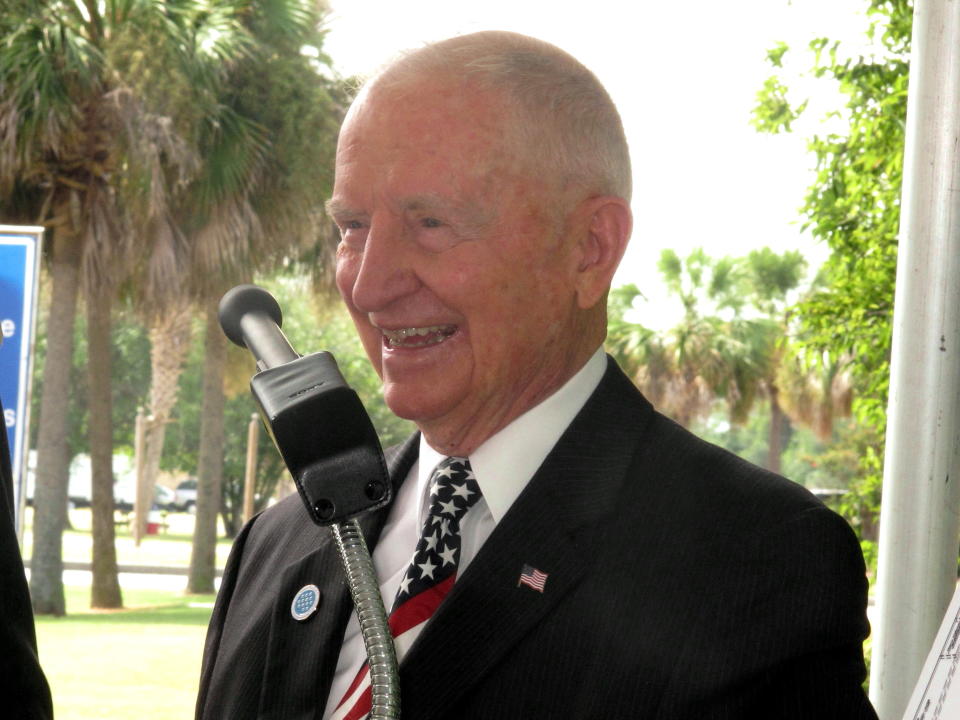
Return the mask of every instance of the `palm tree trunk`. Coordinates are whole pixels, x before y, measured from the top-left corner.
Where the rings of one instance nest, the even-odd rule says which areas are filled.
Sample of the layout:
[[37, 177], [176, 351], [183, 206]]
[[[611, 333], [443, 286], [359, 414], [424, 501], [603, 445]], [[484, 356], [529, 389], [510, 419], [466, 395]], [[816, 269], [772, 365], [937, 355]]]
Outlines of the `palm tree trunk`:
[[114, 528], [112, 395], [111, 390], [111, 288], [101, 285], [97, 290], [89, 290], [87, 299], [89, 412], [88, 429], [92, 476], [92, 573], [91, 608], [122, 608], [122, 598], [119, 583]]
[[784, 424], [786, 419], [783, 410], [778, 401], [778, 389], [772, 385], [769, 389], [770, 415], [770, 420], [768, 440], [768, 454], [766, 467], [773, 472], [781, 474], [781, 458], [783, 451]]
[[[166, 425], [176, 401], [178, 382], [189, 347], [190, 338], [191, 314], [189, 306], [183, 305], [156, 319], [150, 328], [151, 358], [150, 419], [147, 424], [145, 442], [144, 485], [148, 493], [152, 493], [158, 476], [164, 441]], [[145, 533], [147, 513], [143, 514], [135, 520], [141, 524], [140, 535]], [[152, 494], [143, 505], [148, 509], [152, 506]]]
[[168, 419], [166, 415], [159, 418], [152, 413], [148, 418], [145, 427], [144, 450], [144, 472], [143, 491], [147, 493], [143, 506], [144, 512], [134, 520], [141, 523], [140, 532], [141, 537], [145, 534], [148, 515], [154, 503], [154, 490], [159, 474], [159, 466], [164, 446], [166, 425]]
[[224, 407], [225, 401], [223, 389], [224, 369], [226, 358], [226, 341], [220, 328], [217, 313], [217, 301], [209, 300], [206, 309], [205, 351], [198, 476], [198, 492], [194, 533], [187, 589], [191, 593], [209, 593], [214, 591], [216, 541], [217, 537], [217, 521], [221, 503], [223, 464], [224, 426]]
[[62, 541], [65, 519], [69, 460], [68, 453], [68, 413], [70, 374], [72, 364], [74, 327], [81, 255], [80, 238], [63, 227], [53, 234], [52, 269], [52, 295], [47, 326], [47, 345], [40, 406], [35, 495], [34, 534], [30, 586], [33, 609], [36, 614], [62, 615], [66, 612], [62, 579]]

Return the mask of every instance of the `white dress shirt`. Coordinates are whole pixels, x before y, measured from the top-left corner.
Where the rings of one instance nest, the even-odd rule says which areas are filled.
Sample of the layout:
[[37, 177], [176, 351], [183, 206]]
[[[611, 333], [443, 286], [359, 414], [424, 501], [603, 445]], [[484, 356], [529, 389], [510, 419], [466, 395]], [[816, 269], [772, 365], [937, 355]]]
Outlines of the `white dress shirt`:
[[[462, 573], [520, 494], [599, 383], [606, 369], [606, 356], [601, 347], [577, 373], [552, 395], [519, 417], [486, 441], [470, 455], [469, 460], [483, 496], [461, 521], [461, 546], [458, 575]], [[397, 590], [419, 540], [420, 532], [429, 510], [428, 480], [437, 464], [446, 457], [429, 446], [421, 435], [418, 460], [399, 489], [373, 554], [373, 561], [385, 606], [389, 614]], [[324, 717], [329, 718], [366, 659], [358, 618], [353, 614], [347, 626]], [[409, 631], [397, 646], [397, 654], [400, 661], [414, 639]]]

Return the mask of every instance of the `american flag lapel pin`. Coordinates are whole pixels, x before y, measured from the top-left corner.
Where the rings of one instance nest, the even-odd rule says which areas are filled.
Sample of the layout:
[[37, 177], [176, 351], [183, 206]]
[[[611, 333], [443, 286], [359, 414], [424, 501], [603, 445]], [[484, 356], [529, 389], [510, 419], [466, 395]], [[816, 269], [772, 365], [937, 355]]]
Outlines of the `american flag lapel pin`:
[[536, 591], [543, 593], [545, 584], [549, 575], [529, 565], [524, 564], [518, 580], [517, 587], [521, 585], [525, 585]]

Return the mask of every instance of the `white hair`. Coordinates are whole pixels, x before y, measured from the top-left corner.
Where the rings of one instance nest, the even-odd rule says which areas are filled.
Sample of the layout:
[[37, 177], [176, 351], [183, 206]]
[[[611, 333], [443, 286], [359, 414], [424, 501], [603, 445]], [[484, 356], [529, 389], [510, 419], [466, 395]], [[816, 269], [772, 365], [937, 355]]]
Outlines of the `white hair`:
[[502, 92], [506, 100], [504, 111], [509, 117], [506, 130], [519, 151], [531, 160], [538, 172], [550, 173], [565, 188], [575, 188], [594, 194], [614, 195], [630, 201], [632, 178], [628, 147], [619, 113], [605, 89], [594, 74], [568, 53], [544, 41], [515, 33], [488, 31], [447, 39], [412, 51], [389, 65], [372, 79], [372, 84], [401, 84], [435, 74], [468, 78], [481, 86]]

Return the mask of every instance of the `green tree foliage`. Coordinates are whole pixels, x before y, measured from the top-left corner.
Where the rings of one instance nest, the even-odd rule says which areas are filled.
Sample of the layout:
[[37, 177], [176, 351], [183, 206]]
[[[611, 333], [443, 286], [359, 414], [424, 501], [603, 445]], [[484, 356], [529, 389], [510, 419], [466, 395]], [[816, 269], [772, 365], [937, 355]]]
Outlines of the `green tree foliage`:
[[798, 251], [779, 255], [768, 249], [755, 251], [743, 258], [711, 258], [701, 248], [682, 259], [670, 249], [662, 251], [658, 268], [671, 295], [680, 301], [684, 312], [678, 324], [660, 333], [629, 322], [626, 316], [639, 291], [631, 285], [612, 292], [610, 311], [611, 320], [608, 345], [654, 404], [686, 426], [712, 412], [715, 397], [724, 399], [732, 423], [744, 424], [759, 397], [767, 398], [771, 416], [768, 454], [764, 464], [779, 472], [783, 444], [789, 432], [789, 424], [781, 407], [778, 377], [788, 328], [788, 296], [799, 286], [807, 263]]
[[[59, 0], [8, 0], [0, 19], [0, 195], [21, 214], [29, 206], [50, 231], [45, 245], [53, 287], [47, 328], [49, 348], [40, 407], [31, 596], [36, 613], [64, 613], [61, 540], [66, 492], [66, 411], [77, 295], [83, 284], [89, 301], [91, 356], [109, 359], [109, 310], [114, 273], [129, 256], [128, 252], [146, 233], [131, 233], [124, 189], [148, 183], [151, 208], [161, 223], [170, 192], [193, 164], [182, 129], [164, 114], [170, 92], [142, 93], [144, 74], [136, 64], [137, 57], [150, 57], [165, 79], [183, 78], [176, 83], [182, 107], [204, 108], [202, 69], [214, 68], [222, 58], [192, 40], [213, 31], [193, 1], [181, 0], [159, 3], [146, 0], [108, 0], [82, 3]], [[112, 597], [101, 599], [105, 606], [118, 605], [111, 499], [109, 386], [101, 368], [90, 366], [90, 390], [100, 407], [91, 426], [93, 469], [93, 603], [99, 605], [103, 575], [114, 575]]]
[[[227, 349], [216, 319], [217, 300], [230, 286], [285, 265], [306, 251], [312, 255], [318, 285], [328, 278], [329, 254], [316, 251], [330, 246], [322, 241], [331, 227], [321, 208], [331, 189], [335, 139], [343, 106], [341, 84], [329, 79], [329, 60], [321, 52], [325, 3], [314, 0], [207, 0], [211, 15], [220, 15], [223, 31], [200, 39], [201, 44], [210, 41], [231, 58], [217, 69], [219, 81], [210, 96], [218, 111], [214, 121], [200, 124], [196, 142], [201, 160], [200, 169], [171, 210], [186, 241], [174, 246], [170, 254], [182, 272], [166, 276], [171, 282], [153, 282], [156, 255], [147, 266], [146, 312], [155, 338], [169, 335], [156, 329], [177, 316], [187, 294], [197, 299], [205, 314], [204, 407], [199, 433], [197, 513], [188, 582], [190, 592], [208, 592], [213, 590], [217, 512], [221, 505], [222, 454], [226, 440], [223, 423], [225, 399], [221, 391]], [[181, 358], [157, 354], [153, 384], [159, 398], [174, 399]], [[148, 459], [156, 469], [165, 426], [157, 423], [147, 434]], [[239, 44], [244, 51], [238, 55], [226, 50]]]
[[685, 426], [709, 412], [715, 397], [726, 397], [734, 414], [752, 389], [743, 383], [754, 359], [749, 357], [750, 349], [736, 331], [746, 329], [734, 323], [743, 306], [743, 298], [738, 289], [742, 279], [739, 266], [730, 258], [712, 259], [700, 248], [682, 260], [672, 249], [662, 251], [658, 267], [669, 292], [683, 307], [682, 317], [674, 327], [658, 333], [632, 322], [625, 316], [640, 291], [632, 284], [612, 292], [607, 346], [656, 406]]
[[[304, 354], [325, 350], [332, 352], [349, 384], [358, 392], [384, 447], [400, 443], [415, 429], [412, 423], [393, 416], [383, 401], [381, 384], [364, 351], [348, 314], [335, 299], [314, 294], [309, 277], [280, 276], [260, 282], [278, 298], [284, 313], [284, 332], [298, 351]], [[114, 425], [114, 450], [133, 454], [135, 410], [146, 403], [150, 377], [150, 349], [147, 333], [129, 304], [119, 308], [112, 330]], [[246, 453], [247, 424], [256, 407], [249, 391], [249, 381], [256, 369], [247, 351], [229, 345], [227, 400], [225, 407], [224, 488], [221, 516], [230, 535], [240, 528]], [[168, 431], [160, 468], [175, 475], [193, 475], [198, 463], [202, 373], [205, 360], [202, 333], [194, 332], [189, 357], [180, 382], [176, 407]], [[72, 379], [77, 386], [69, 404], [69, 457], [88, 452], [87, 427], [89, 420], [86, 389], [86, 324], [80, 315], [76, 327]], [[261, 430], [258, 446], [257, 509], [262, 509], [288, 476], [267, 434]], [[43, 363], [46, 338], [42, 321], [38, 326], [38, 363]], [[39, 401], [39, 393], [33, 393], [34, 408]], [[31, 427], [34, 443], [37, 426]], [[201, 318], [194, 319], [198, 329], [202, 322]]]
[[[834, 438], [845, 434], [854, 423], [848, 418], [836, 423], [834, 437], [824, 443], [809, 427], [792, 423], [788, 427], [784, 437], [782, 459], [782, 474], [792, 480], [809, 488], [846, 489], [858, 471], [857, 461], [848, 448], [837, 446]], [[722, 404], [716, 405], [712, 414], [694, 423], [692, 429], [699, 436], [725, 448], [757, 465], [764, 465], [768, 458], [771, 415], [768, 411], [767, 400], [763, 398], [742, 425], [730, 424], [728, 414]]]
[[[878, 510], [887, 399], [899, 213], [913, 2], [906, 0], [869, 0], [868, 12], [871, 22], [867, 32], [878, 48], [872, 56], [844, 57], [842, 45], [822, 37], [811, 42], [813, 76], [836, 83], [847, 103], [832, 114], [844, 120], [845, 129], [814, 134], [808, 145], [816, 160], [817, 177], [808, 191], [802, 211], [811, 234], [828, 244], [831, 252], [823, 271], [824, 285], [796, 307], [801, 329], [796, 340], [810, 353], [829, 359], [851, 358], [850, 371], [854, 384], [854, 413], [870, 437], [857, 439], [857, 446], [871, 451], [861, 454], [862, 472], [851, 496], [851, 520], [864, 514], [864, 507]], [[802, 109], [784, 110], [786, 84], [778, 76], [759, 92], [754, 125], [767, 132], [787, 131]], [[783, 45], [770, 53], [774, 67], [782, 67]]]
[[[413, 430], [413, 426], [390, 413], [383, 400], [380, 381], [365, 355], [349, 316], [338, 304], [330, 303], [330, 298], [314, 295], [308, 277], [279, 276], [261, 282], [278, 300], [284, 314], [283, 331], [297, 351], [304, 354], [326, 350], [334, 355], [346, 379], [358, 393], [368, 412], [384, 446], [399, 443]], [[249, 380], [257, 369], [248, 351], [230, 345], [228, 361], [227, 396], [224, 415], [224, 464], [221, 515], [228, 533], [235, 534], [241, 526], [242, 499], [246, 457], [247, 425], [256, 406], [249, 392]], [[205, 358], [199, 338], [194, 344], [182, 377], [173, 421], [169, 427], [161, 466], [168, 471], [192, 473], [197, 464], [201, 415], [200, 391]], [[281, 485], [288, 482], [289, 477], [275, 448], [266, 433], [261, 430], [259, 434], [255, 510], [262, 510]]]
[[861, 458], [876, 458], [870, 429], [849, 419], [851, 393], [846, 358], [797, 348], [793, 340], [799, 328], [794, 308], [798, 295], [808, 296], [820, 286], [815, 278], [812, 289], [803, 284], [806, 262], [799, 252], [789, 251], [780, 255], [765, 247], [740, 258], [712, 259], [699, 249], [683, 260], [669, 249], [662, 253], [660, 269], [669, 290], [684, 308], [678, 325], [659, 332], [629, 321], [634, 302], [641, 294], [633, 284], [611, 291], [607, 347], [660, 410], [692, 427], [698, 434], [756, 463], [765, 466], [809, 487], [855, 490], [834, 503], [862, 533], [867, 557], [873, 557], [871, 541], [877, 536], [874, 513], [859, 488], [862, 482]]
[[[179, 474], [193, 474], [198, 464], [203, 370], [205, 359], [203, 343], [196, 339], [192, 345], [179, 385], [177, 402], [167, 432], [161, 466], [166, 471]], [[242, 505], [249, 419], [256, 408], [246, 388], [238, 387], [236, 392], [226, 400], [224, 407], [223, 481], [220, 513], [228, 535], [234, 536], [242, 523]], [[274, 492], [283, 470], [282, 462], [265, 432], [261, 431], [258, 438], [257, 469], [255, 488], [255, 511], [262, 510]], [[239, 356], [233, 362], [245, 365], [244, 350], [231, 346], [227, 352]], [[246, 379], [254, 373], [252, 368]]]
[[[10, 218], [46, 224], [53, 286], [39, 439], [38, 488], [33, 581], [35, 610], [62, 613], [61, 510], [66, 501], [67, 416], [64, 406], [70, 390], [73, 325], [78, 288], [85, 285], [88, 333], [83, 336], [92, 362], [84, 384], [101, 409], [86, 417], [94, 468], [94, 596], [100, 558], [114, 545], [110, 485], [111, 391], [105, 370], [115, 289], [134, 298], [151, 325], [171, 309], [183, 311], [188, 294], [210, 301], [236, 279], [286, 260], [323, 235], [322, 201], [330, 184], [332, 148], [342, 104], [340, 86], [317, 71], [327, 60], [320, 51], [325, 4], [319, 0], [109, 0], [96, 3], [65, 0], [8, 0], [0, 19], [0, 213]], [[203, 502], [213, 484], [201, 469], [201, 486], [198, 527], [211, 527], [216, 502]], [[159, 411], [148, 447], [160, 454], [166, 409]], [[157, 397], [174, 398], [175, 377], [158, 392]], [[219, 457], [219, 447], [202, 457]]]
[[[111, 386], [114, 412], [113, 433], [113, 447], [116, 452], [132, 454], [136, 410], [145, 402], [150, 376], [150, 347], [146, 332], [128, 305], [119, 307], [111, 334], [112, 365], [116, 370]], [[74, 330], [74, 356], [70, 375], [73, 392], [65, 405], [68, 423], [67, 458], [89, 452], [88, 427], [90, 419], [87, 402], [87, 332], [85, 318], [79, 315]], [[43, 382], [42, 367], [46, 356], [45, 349], [47, 338], [42, 317], [38, 322], [34, 389], [31, 412], [36, 418]], [[35, 447], [38, 433], [37, 423], [31, 423], [31, 447]]]

